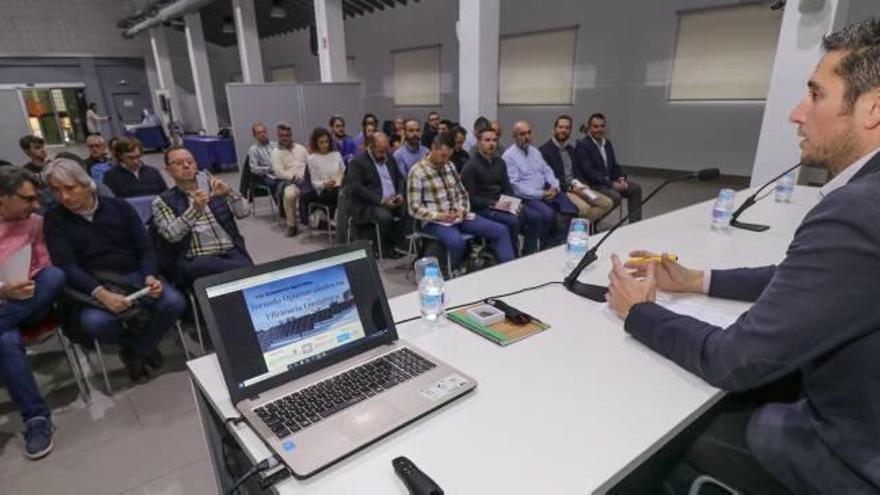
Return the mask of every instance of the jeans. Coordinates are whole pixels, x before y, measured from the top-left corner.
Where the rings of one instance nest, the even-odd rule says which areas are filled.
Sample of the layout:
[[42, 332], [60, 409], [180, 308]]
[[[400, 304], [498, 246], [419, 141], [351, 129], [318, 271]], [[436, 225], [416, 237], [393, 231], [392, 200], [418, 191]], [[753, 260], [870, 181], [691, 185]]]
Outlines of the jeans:
[[10, 300], [0, 304], [0, 377], [5, 384], [14, 404], [20, 409], [23, 421], [40, 416], [49, 417], [50, 409], [39, 391], [30, 366], [20, 332], [18, 327], [37, 324], [51, 312], [53, 304], [63, 288], [65, 280], [64, 273], [56, 267], [48, 266], [39, 271], [34, 278], [35, 286], [34, 296], [29, 299], [20, 301]]
[[517, 216], [510, 213], [489, 208], [485, 208], [475, 212], [479, 216], [495, 222], [500, 223], [506, 226], [509, 232], [514, 252], [516, 255], [518, 244], [518, 237], [521, 227], [521, 219]]
[[538, 251], [538, 241], [540, 241], [543, 248], [547, 248], [552, 244], [553, 236], [556, 230], [556, 212], [551, 206], [541, 200], [524, 199], [523, 202], [523, 216], [525, 220], [525, 235], [523, 251], [523, 255], [533, 254]]
[[204, 255], [185, 260], [183, 263], [184, 281], [189, 288], [199, 278], [228, 271], [239, 268], [252, 266], [254, 264], [249, 257], [238, 248], [234, 248], [225, 253], [216, 255]]
[[[141, 357], [149, 357], [154, 353], [165, 333], [175, 324], [186, 308], [186, 304], [182, 295], [171, 285], [163, 281], [163, 290], [158, 300], [148, 296], [139, 299], [149, 307], [151, 313], [151, 317], [147, 328], [135, 336], [125, 331], [119, 322], [115, 314], [109, 311], [92, 307], [87, 307], [82, 310], [80, 316], [80, 322], [84, 330], [89, 337], [100, 342], [119, 346], [130, 351], [134, 354]], [[127, 276], [131, 282], [139, 287], [143, 286], [143, 280], [139, 274], [131, 274]]]
[[471, 220], [465, 220], [458, 224], [450, 226], [446, 226], [435, 223], [428, 223], [422, 229], [426, 234], [436, 237], [447, 248], [453, 267], [457, 267], [464, 256], [466, 245], [462, 232], [488, 239], [499, 262], [503, 263], [514, 258], [514, 251], [506, 225], [478, 216]]

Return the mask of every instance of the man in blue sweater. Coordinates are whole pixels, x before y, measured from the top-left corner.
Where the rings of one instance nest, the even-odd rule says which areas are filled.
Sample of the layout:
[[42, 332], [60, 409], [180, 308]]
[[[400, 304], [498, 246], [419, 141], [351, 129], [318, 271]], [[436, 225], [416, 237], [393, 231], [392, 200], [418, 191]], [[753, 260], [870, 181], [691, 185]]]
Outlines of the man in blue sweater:
[[[609, 305], [625, 320], [625, 330], [642, 343], [716, 386], [734, 393], [689, 448], [686, 459], [696, 467], [748, 493], [785, 493], [780, 484], [795, 493], [830, 493], [863, 494], [880, 492], [880, 308], [877, 299], [880, 270], [880, 208], [876, 199], [880, 197], [880, 17], [854, 24], [823, 39], [826, 52], [809, 79], [807, 94], [789, 116], [798, 127], [802, 163], [828, 169], [835, 177], [820, 190], [821, 199], [801, 223], [783, 261], [777, 266], [706, 271], [687, 269], [666, 256], [646, 268], [634, 266], [636, 279], [614, 256], [608, 296]], [[711, 296], [755, 302], [750, 309], [726, 329], [669, 311], [653, 302], [656, 288], [672, 292], [704, 292]], [[758, 388], [793, 376], [801, 390], [794, 398], [756, 394]], [[634, 256], [651, 254], [639, 250]]]
[[[45, 216], [44, 234], [52, 262], [65, 272], [68, 287], [91, 296], [105, 308], [85, 307], [80, 314], [80, 324], [92, 339], [121, 346], [120, 356], [133, 382], [140, 383], [149, 379], [148, 367], [155, 369], [161, 366], [163, 359], [157, 348], [164, 334], [173, 326], [185, 309], [184, 299], [173, 287], [164, 285], [158, 274], [157, 258], [142, 221], [135, 210], [124, 200], [95, 195], [96, 185], [80, 166], [72, 160], [56, 160], [48, 167], [47, 180], [58, 202]], [[147, 296], [140, 299], [149, 310], [149, 323], [133, 332], [123, 328], [118, 316], [133, 305], [124, 295], [110, 290], [99, 281], [98, 272], [109, 272], [124, 278], [133, 286], [150, 288]]]

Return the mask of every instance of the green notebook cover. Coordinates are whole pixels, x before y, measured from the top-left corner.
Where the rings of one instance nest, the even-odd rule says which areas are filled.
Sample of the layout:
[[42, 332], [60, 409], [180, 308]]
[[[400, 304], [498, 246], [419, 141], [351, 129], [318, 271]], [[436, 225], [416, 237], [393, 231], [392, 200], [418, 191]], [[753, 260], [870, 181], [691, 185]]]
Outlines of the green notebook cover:
[[500, 322], [487, 326], [478, 321], [468, 314], [468, 310], [484, 304], [485, 303], [480, 303], [447, 313], [447, 317], [452, 321], [473, 332], [501, 346], [506, 346], [550, 328], [547, 324], [534, 318], [530, 323], [523, 325], [516, 324], [506, 319]]

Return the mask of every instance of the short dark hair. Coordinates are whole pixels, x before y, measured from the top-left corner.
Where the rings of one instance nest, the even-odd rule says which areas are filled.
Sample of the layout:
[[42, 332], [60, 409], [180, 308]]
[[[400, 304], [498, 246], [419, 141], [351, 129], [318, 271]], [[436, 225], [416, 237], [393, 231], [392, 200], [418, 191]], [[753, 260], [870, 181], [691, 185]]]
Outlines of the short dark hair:
[[456, 125], [451, 128], [451, 132], [453, 136], [453, 137], [457, 137], [458, 134], [462, 135], [466, 137], [467, 135], [467, 130], [463, 127], [459, 125]]
[[429, 118], [433, 115], [438, 115], [439, 117], [439, 112], [437, 111], [431, 110], [433, 111], [428, 112], [427, 117]]
[[41, 145], [45, 145], [45, 141], [41, 138], [37, 136], [31, 135], [26, 135], [19, 140], [19, 145], [21, 149], [25, 152], [29, 151], [32, 144]]
[[554, 122], [554, 130], [558, 124], [560, 120], [568, 120], [573, 126], [573, 118], [570, 116], [566, 114], [562, 114], [562, 115], [557, 116]]
[[120, 137], [113, 143], [112, 152], [115, 159], [120, 160], [123, 155], [138, 149], [143, 151], [143, 146], [140, 140], [134, 137], [128, 136]]
[[185, 150], [189, 151], [185, 146], [181, 145], [172, 145], [165, 150], [163, 154], [163, 160], [166, 165], [170, 164], [169, 163], [169, 158], [171, 153], [175, 151], [181, 150]]
[[491, 132], [497, 136], [497, 134], [494, 128], [490, 126], [485, 128], [477, 130], [476, 132], [476, 136], [478, 141], [482, 139], [482, 135], [487, 132]]
[[592, 114], [591, 114], [587, 120], [586, 125], [588, 127], [589, 127], [594, 119], [600, 119], [604, 121], [606, 118], [604, 114], [602, 113], [597, 112]]
[[341, 121], [344, 127], [345, 121], [343, 117], [338, 115], [335, 115], [330, 118], [328, 125], [330, 128], [334, 127], [334, 126], [337, 121]]
[[874, 17], [848, 26], [823, 38], [823, 46], [826, 51], [849, 51], [839, 62], [834, 71], [844, 80], [846, 88], [844, 99], [847, 113], [851, 111], [856, 102], [861, 95], [880, 86], [880, 17]]
[[24, 182], [30, 182], [34, 187], [38, 187], [37, 177], [29, 171], [23, 168], [14, 166], [5, 166], [0, 168], [0, 195], [5, 196], [9, 196], [15, 194]]
[[371, 119], [376, 122], [377, 126], [378, 126], [379, 119], [378, 118], [375, 114], [371, 113], [366, 113], [363, 117], [361, 123], [361, 129], [365, 128], [367, 124], [367, 120]]
[[440, 124], [445, 125], [451, 130], [454, 126], [454, 123], [448, 119], [441, 119]]
[[405, 128], [408, 123], [410, 122], [414, 122], [418, 125], [417, 126], [421, 127], [421, 124], [417, 119], [413, 118], [405, 118], [403, 123], [404, 127]]
[[290, 124], [286, 122], [278, 122], [276, 125], [276, 133], [278, 129], [279, 130], [283, 130], [290, 131], [292, 134], [292, 128]]
[[482, 129], [487, 127], [491, 127], [491, 121], [487, 118], [483, 116], [480, 116], [474, 121], [473, 128], [476, 134]]
[[441, 146], [445, 146], [450, 148], [454, 148], [455, 144], [454, 139], [451, 133], [440, 132], [434, 137], [432, 141], [432, 148], [440, 147]]
[[332, 151], [332, 138], [330, 133], [328, 129], [319, 126], [313, 129], [310, 138], [310, 146], [311, 150], [317, 152], [318, 150], [318, 142], [320, 138], [326, 136], [328, 139], [328, 145], [330, 145], [330, 151]]

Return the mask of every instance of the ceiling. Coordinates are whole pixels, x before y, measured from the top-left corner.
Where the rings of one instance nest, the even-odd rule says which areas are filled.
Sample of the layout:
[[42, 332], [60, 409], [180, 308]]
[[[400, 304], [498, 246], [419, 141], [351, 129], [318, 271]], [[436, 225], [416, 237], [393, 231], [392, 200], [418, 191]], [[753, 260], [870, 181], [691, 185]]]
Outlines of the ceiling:
[[[259, 38], [265, 38], [307, 28], [315, 23], [313, 0], [254, 0]], [[225, 23], [232, 22], [232, 0], [218, 0], [200, 10], [206, 40], [220, 46], [231, 46], [237, 44], [236, 33], [224, 33], [222, 28]], [[371, 14], [419, 0], [342, 0], [344, 19]], [[284, 10], [288, 16], [280, 19], [271, 17], [270, 12], [276, 5]], [[183, 30], [183, 21], [175, 19], [170, 25], [176, 29]], [[167, 0], [160, 0], [152, 3], [153, 7], [174, 3]], [[119, 22], [121, 27], [125, 20]]]

